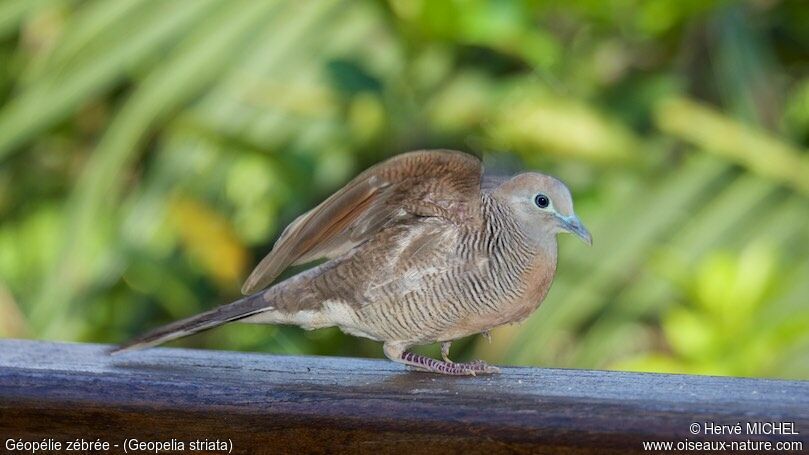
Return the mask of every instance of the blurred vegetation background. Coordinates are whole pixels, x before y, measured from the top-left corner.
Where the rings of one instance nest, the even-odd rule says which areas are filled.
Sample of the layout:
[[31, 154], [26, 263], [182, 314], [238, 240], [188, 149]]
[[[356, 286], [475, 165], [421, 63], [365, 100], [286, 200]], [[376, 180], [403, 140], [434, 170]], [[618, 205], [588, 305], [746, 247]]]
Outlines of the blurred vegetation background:
[[[111, 343], [236, 298], [240, 284], [288, 222], [326, 197], [362, 169], [393, 154], [413, 149], [447, 147], [483, 154], [491, 167], [504, 171], [539, 169], [559, 176], [573, 188], [579, 214], [594, 234], [592, 250], [571, 238], [561, 238], [559, 275], [545, 303], [525, 324], [496, 329], [491, 345], [477, 336], [454, 344], [456, 359], [482, 358], [496, 363], [809, 379], [809, 3], [797, 0], [715, 1], [698, 0], [434, 1], [85, 0], [1, 0], [0, 5], [0, 336]], [[292, 327], [233, 325], [180, 341], [177, 345], [283, 353], [382, 356], [379, 344], [349, 337], [334, 329], [308, 332]]]

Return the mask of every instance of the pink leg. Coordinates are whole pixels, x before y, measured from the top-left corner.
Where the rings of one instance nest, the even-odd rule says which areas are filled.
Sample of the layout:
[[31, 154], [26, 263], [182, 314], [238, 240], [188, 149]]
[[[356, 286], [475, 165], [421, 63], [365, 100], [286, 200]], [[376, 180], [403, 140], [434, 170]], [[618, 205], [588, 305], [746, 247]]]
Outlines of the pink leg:
[[489, 365], [482, 361], [477, 361], [469, 363], [454, 363], [438, 360], [413, 353], [405, 350], [405, 346], [394, 343], [385, 343], [384, 350], [387, 357], [394, 361], [415, 367], [416, 368], [425, 371], [449, 375], [470, 375], [499, 373], [501, 371], [497, 367]]

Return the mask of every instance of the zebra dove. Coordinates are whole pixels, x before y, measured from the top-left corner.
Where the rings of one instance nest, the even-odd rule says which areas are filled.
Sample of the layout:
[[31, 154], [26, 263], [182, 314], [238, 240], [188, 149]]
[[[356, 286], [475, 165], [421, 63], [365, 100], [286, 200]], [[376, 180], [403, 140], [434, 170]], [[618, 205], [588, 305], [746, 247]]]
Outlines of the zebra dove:
[[[574, 213], [570, 191], [560, 180], [538, 173], [524, 173], [508, 178], [484, 178], [480, 159], [458, 151], [435, 150], [403, 153], [368, 169], [319, 205], [292, 222], [242, 286], [245, 298], [154, 330], [117, 348], [113, 353], [152, 346], [235, 321], [268, 324], [294, 324], [309, 330], [334, 326], [349, 334], [383, 342], [384, 354], [390, 359], [422, 370], [453, 375], [473, 375], [500, 371], [484, 362], [454, 363], [448, 357], [451, 342], [504, 324], [520, 322], [532, 313], [546, 296], [557, 268], [557, 233], [571, 232], [591, 245], [591, 236]], [[410, 346], [441, 342], [443, 361], [408, 352]], [[326, 258], [325, 262], [269, 287], [287, 267]]]

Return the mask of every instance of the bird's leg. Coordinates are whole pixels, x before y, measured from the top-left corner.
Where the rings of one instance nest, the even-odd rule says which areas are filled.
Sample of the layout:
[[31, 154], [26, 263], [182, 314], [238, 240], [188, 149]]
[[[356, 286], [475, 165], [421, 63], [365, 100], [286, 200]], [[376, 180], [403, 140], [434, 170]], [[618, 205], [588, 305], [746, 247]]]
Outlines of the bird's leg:
[[501, 371], [496, 367], [491, 366], [482, 361], [478, 361], [470, 363], [451, 363], [419, 355], [405, 350], [407, 345], [399, 343], [384, 343], [384, 351], [387, 357], [393, 361], [411, 366], [423, 371], [432, 372], [449, 375], [470, 375], [498, 373]]
[[449, 358], [449, 353], [452, 342], [450, 341], [446, 341], [441, 343], [441, 354], [444, 361], [448, 363], [454, 363]]
[[491, 334], [489, 330], [488, 330], [481, 332], [481, 333], [488, 343], [491, 343]]

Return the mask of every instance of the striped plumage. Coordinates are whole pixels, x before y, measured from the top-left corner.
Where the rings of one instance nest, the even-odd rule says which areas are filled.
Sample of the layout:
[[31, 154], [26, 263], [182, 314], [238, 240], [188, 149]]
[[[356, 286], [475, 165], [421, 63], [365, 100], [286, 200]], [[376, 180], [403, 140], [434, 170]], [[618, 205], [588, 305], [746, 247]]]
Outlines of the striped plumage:
[[[251, 296], [156, 330], [123, 346], [119, 351], [154, 345], [232, 321], [298, 325], [307, 329], [335, 326], [350, 334], [385, 342], [385, 353], [390, 359], [432, 371], [451, 374], [471, 374], [497, 371], [484, 363], [456, 364], [445, 357], [452, 340], [487, 331], [499, 325], [521, 321], [535, 310], [547, 293], [556, 270], [557, 232], [572, 231], [589, 241], [589, 235], [574, 216], [569, 192], [559, 180], [537, 173], [524, 173], [512, 178], [482, 181], [482, 164], [472, 156], [452, 151], [422, 151], [401, 155], [367, 170], [322, 204], [292, 223], [242, 288]], [[323, 257], [329, 260], [264, 290], [287, 266]], [[443, 341], [445, 361], [425, 358], [405, 351], [409, 346]], [[538, 207], [540, 194], [548, 199], [548, 207]]]

